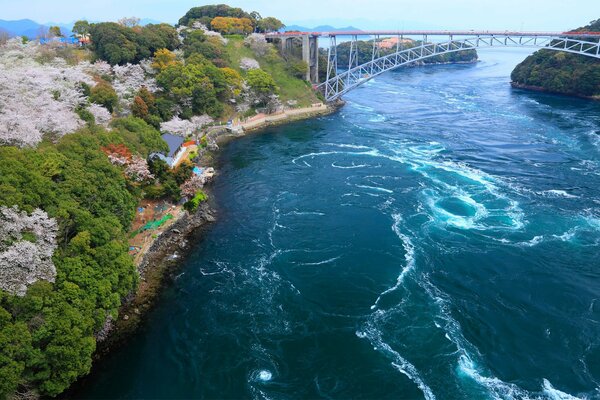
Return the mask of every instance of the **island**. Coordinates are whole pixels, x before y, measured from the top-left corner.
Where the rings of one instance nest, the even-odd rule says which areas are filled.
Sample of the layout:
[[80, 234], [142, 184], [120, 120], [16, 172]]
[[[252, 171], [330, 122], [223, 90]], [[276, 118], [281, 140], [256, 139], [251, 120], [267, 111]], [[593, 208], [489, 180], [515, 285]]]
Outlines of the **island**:
[[[525, 59], [522, 63], [516, 66], [511, 75], [513, 87], [588, 98], [600, 100], [600, 60], [575, 54], [546, 50], [539, 50]], [[571, 32], [595, 32], [600, 31], [600, 18], [585, 26], [574, 30]]]

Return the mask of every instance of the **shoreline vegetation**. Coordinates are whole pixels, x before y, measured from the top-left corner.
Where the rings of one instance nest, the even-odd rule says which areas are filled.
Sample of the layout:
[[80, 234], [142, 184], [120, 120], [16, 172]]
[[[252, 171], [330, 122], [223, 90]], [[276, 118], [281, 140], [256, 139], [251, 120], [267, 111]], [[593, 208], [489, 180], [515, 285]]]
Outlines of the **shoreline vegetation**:
[[[516, 66], [511, 75], [512, 86], [517, 88], [541, 92], [571, 96], [593, 100], [600, 100], [600, 60], [591, 57], [557, 51], [541, 49], [529, 56], [522, 62]], [[600, 31], [600, 18], [583, 27], [572, 30], [572, 32], [591, 32]]]

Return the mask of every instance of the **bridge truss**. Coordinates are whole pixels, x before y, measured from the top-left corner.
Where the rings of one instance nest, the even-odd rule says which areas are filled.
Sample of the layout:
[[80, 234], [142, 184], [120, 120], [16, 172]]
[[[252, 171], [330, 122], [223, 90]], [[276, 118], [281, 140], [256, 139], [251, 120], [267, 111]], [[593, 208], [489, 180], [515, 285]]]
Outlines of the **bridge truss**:
[[[327, 102], [335, 101], [344, 94], [373, 78], [387, 71], [440, 55], [479, 48], [502, 47], [517, 47], [546, 49], [567, 52], [600, 59], [600, 33], [596, 32], [584, 33], [503, 33], [499, 32], [487, 33], [458, 32], [454, 33], [444, 32], [436, 32], [422, 33], [423, 40], [419, 46], [410, 48], [403, 48], [404, 36], [415, 36], [413, 32], [396, 33], [397, 39], [395, 51], [390, 55], [381, 56], [381, 36], [392, 36], [388, 33], [370, 35], [374, 37], [371, 60], [359, 66], [358, 45], [358, 36], [369, 35], [369, 32], [349, 33], [321, 33], [329, 38], [329, 44], [326, 81], [316, 87], [323, 93]], [[338, 70], [337, 36], [350, 36], [349, 64], [342, 66], [343, 70]], [[428, 42], [428, 36], [447, 36], [449, 40], [437, 43]], [[464, 36], [456, 40], [456, 36]]]

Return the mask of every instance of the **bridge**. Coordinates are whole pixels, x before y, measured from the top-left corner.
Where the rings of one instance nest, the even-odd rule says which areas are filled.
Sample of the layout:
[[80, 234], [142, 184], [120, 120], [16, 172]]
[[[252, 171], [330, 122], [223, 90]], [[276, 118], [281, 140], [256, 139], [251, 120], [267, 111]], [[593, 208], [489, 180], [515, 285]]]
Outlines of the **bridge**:
[[[529, 32], [507, 31], [484, 31], [347, 31], [325, 32], [294, 32], [270, 33], [266, 35], [267, 39], [279, 42], [283, 53], [289, 51], [292, 40], [299, 38], [302, 42], [302, 58], [309, 66], [305, 79], [315, 84], [328, 103], [337, 100], [344, 94], [384, 72], [440, 55], [479, 48], [504, 47], [517, 47], [543, 49], [572, 53], [600, 59], [600, 32]], [[318, 38], [324, 38], [329, 41], [327, 53], [327, 72], [325, 81], [319, 84], [319, 49]], [[368, 37], [372, 42], [371, 60], [359, 65], [358, 42], [360, 37]], [[348, 64], [338, 68], [338, 37], [344, 38], [350, 42]], [[382, 55], [382, 41], [384, 37], [396, 38], [395, 47], [391, 54]], [[417, 46], [405, 48], [405, 38], [421, 38]], [[438, 40], [431, 41], [432, 37]]]

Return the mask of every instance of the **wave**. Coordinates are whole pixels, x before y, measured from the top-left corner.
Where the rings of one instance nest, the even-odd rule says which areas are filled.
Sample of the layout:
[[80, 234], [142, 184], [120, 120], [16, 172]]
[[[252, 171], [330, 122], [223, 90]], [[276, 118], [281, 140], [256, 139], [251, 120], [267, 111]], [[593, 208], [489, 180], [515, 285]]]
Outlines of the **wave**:
[[395, 193], [393, 192], [395, 191], [384, 188], [374, 186], [364, 185], [358, 185], [358, 184], [354, 186], [361, 188], [368, 189], [391, 194]]
[[577, 198], [580, 196], [573, 195], [564, 190], [554, 189], [550, 189], [552, 190], [546, 190], [540, 193], [548, 195], [552, 197], [558, 197], [573, 198]]
[[401, 232], [400, 227], [402, 220], [401, 214], [393, 214], [392, 217], [394, 221], [392, 229], [400, 239], [405, 252], [405, 264], [397, 278], [395, 285], [386, 290], [379, 295], [375, 302], [371, 307], [371, 309], [375, 309], [378, 305], [380, 301], [385, 295], [398, 289], [403, 282], [406, 275], [415, 268], [415, 249], [412, 242], [408, 236]]
[[325, 260], [317, 262], [306, 262], [298, 263], [301, 265], [310, 266], [314, 266], [332, 263], [332, 262], [336, 261], [341, 258], [341, 256], [338, 256]]
[[335, 162], [331, 164], [332, 167], [342, 169], [353, 169], [369, 167], [369, 165], [365, 164], [359, 164], [357, 165], [353, 163], [349, 166], [345, 166], [337, 165]]
[[[427, 400], [435, 400], [436, 397], [431, 389], [424, 381], [416, 367], [407, 360], [398, 352], [391, 348], [388, 344], [384, 342], [381, 336], [381, 332], [373, 326], [369, 326], [363, 331], [358, 331], [355, 333], [358, 338], [367, 338], [376, 351], [380, 349], [388, 356], [391, 356], [393, 360], [392, 365], [394, 368], [406, 376], [417, 385]], [[379, 310], [374, 313], [382, 316], [383, 311]]]
[[543, 379], [543, 393], [549, 396], [553, 400], [580, 400], [580, 398], [573, 396], [559, 390], [555, 389], [552, 385], [547, 379]]

